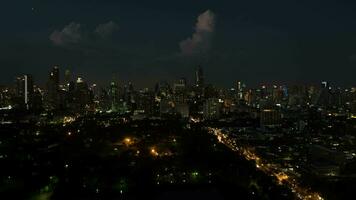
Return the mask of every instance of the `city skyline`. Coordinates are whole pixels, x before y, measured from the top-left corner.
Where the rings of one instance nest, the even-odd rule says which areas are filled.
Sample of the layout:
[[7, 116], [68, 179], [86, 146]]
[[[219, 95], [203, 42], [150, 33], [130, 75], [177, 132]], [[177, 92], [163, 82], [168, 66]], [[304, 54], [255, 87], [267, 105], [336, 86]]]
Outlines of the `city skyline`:
[[54, 1], [50, 3], [36, 0], [24, 1], [18, 0], [4, 3], [6, 10], [1, 13], [4, 29], [0, 35], [0, 40], [3, 44], [0, 50], [0, 65], [3, 70], [0, 84], [12, 83], [14, 77], [23, 73], [32, 74], [37, 82], [44, 84], [48, 68], [57, 64], [63, 69], [67, 68], [79, 75], [102, 84], [115, 73], [122, 80], [134, 82], [138, 85], [152, 85], [155, 80], [167, 80], [190, 76], [191, 72], [199, 63], [204, 66], [206, 77], [211, 83], [227, 87], [236, 79], [242, 79], [250, 85], [274, 81], [287, 82], [316, 83], [325, 80], [341, 85], [353, 85], [355, 69], [355, 23], [354, 4], [345, 2], [324, 2], [320, 4], [313, 2], [286, 2], [282, 1], [270, 2], [257, 2], [197, 1], [193, 2], [183, 1], [168, 3], [161, 1], [154, 2], [90, 1]]
[[189, 199], [220, 200], [250, 199], [265, 200], [329, 200], [352, 199], [356, 190], [356, 49], [356, 3], [351, 1], [319, 1], [254, 0], [250, 1], [208, 0], [151, 0], [3, 0], [0, 11], [0, 151], [0, 199], [85, 200]]
[[100, 81], [98, 82], [90, 79], [84, 75], [75, 73], [67, 68], [62, 68], [57, 65], [55, 65], [47, 69], [46, 76], [38, 78], [33, 76], [31, 73], [20, 73], [13, 77], [11, 82], [4, 83], [0, 84], [0, 86], [7, 87], [12, 87], [16, 86], [16, 82], [18, 78], [26, 76], [30, 76], [32, 81], [36, 87], [45, 88], [49, 80], [48, 75], [51, 76], [52, 71], [55, 67], [58, 71], [58, 84], [63, 86], [71, 81], [75, 82], [80, 79], [88, 84], [93, 85], [104, 88], [109, 86], [113, 81], [122, 86], [126, 86], [130, 84], [135, 85], [136, 89], [154, 89], [155, 85], [162, 82], [165, 82], [171, 85], [180, 80], [184, 78], [186, 85], [195, 86], [198, 79], [198, 75], [199, 71], [204, 74], [202, 77], [205, 86], [211, 85], [212, 86], [223, 89], [228, 89], [235, 88], [236, 84], [236, 81], [242, 81], [242, 82], [246, 88], [274, 87], [275, 86], [281, 87], [282, 86], [312, 86], [317, 87], [321, 86], [326, 83], [331, 85], [329, 86], [334, 89], [341, 88], [354, 88], [354, 84], [338, 84], [337, 82], [333, 82], [329, 80], [323, 79], [311, 81], [302, 81], [296, 80], [292, 81], [280, 80], [260, 81], [253, 84], [249, 84], [249, 82], [243, 79], [238, 77], [230, 82], [226, 85], [221, 84], [212, 82], [206, 75], [206, 72], [202, 65], [197, 65], [188, 75], [184, 76], [176, 76], [172, 78], [160, 79], [150, 79], [151, 82], [143, 84], [140, 81], [136, 82], [133, 81], [124, 77], [120, 77], [117, 73], [113, 73], [104, 81]]

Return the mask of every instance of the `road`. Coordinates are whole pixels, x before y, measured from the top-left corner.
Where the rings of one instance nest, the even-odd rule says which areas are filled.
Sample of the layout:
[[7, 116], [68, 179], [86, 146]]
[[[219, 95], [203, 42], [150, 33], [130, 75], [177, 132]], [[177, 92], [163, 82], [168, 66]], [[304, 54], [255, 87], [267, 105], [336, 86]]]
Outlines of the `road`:
[[208, 131], [212, 134], [217, 138], [219, 142], [223, 144], [233, 151], [244, 157], [248, 160], [255, 161], [257, 170], [260, 170], [266, 174], [275, 177], [279, 184], [282, 184], [288, 187], [299, 199], [306, 200], [324, 200], [319, 193], [313, 191], [309, 188], [305, 188], [298, 184], [298, 177], [291, 173], [287, 173], [282, 170], [277, 164], [270, 163], [266, 160], [264, 160], [256, 154], [253, 148], [247, 147], [239, 146], [235, 139], [230, 138], [227, 134], [223, 133], [220, 129], [208, 127]]

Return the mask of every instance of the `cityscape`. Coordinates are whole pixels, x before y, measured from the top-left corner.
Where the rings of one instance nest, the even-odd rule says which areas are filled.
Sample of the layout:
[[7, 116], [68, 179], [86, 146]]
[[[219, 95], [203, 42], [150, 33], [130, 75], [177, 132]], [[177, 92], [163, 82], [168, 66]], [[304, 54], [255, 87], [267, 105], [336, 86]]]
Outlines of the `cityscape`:
[[0, 38], [0, 200], [139, 200], [143, 199], [168, 200], [192, 199], [199, 200], [344, 200], [355, 199], [356, 182], [356, 4], [352, 1], [284, 1], [170, 0], [141, 1], [137, 0], [13, 0], [2, 2], [0, 16], [1, 27]]
[[1, 86], [1, 165], [5, 166], [2, 171], [1, 192], [14, 198], [61, 199], [67, 198], [82, 199], [138, 199], [149, 196], [163, 198], [181, 198], [188, 194], [201, 198], [228, 199], [238, 195], [248, 199], [343, 199], [352, 194], [355, 187], [356, 167], [356, 87], [342, 88], [323, 81], [318, 85], [262, 85], [257, 88], [250, 88], [242, 81], [238, 81], [230, 88], [217, 88], [205, 79], [203, 66], [197, 66], [194, 73], [195, 81], [189, 84], [184, 77], [170, 82], [164, 81], [158, 82], [153, 88], [137, 89], [131, 81], [121, 86], [114, 77], [106, 86], [101, 87], [81, 77], [74, 78], [69, 70], [62, 71], [57, 65], [48, 72], [47, 82], [44, 88], [37, 86], [32, 76], [28, 74], [16, 77], [13, 85]]

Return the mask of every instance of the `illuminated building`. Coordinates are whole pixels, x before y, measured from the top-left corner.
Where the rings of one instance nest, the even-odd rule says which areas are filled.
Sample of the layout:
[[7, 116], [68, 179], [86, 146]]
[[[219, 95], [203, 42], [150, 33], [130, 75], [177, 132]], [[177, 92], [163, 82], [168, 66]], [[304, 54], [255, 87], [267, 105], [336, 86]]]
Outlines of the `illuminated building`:
[[269, 127], [276, 127], [281, 125], [281, 115], [279, 111], [275, 109], [262, 109], [260, 113], [260, 126], [264, 128]]
[[65, 88], [68, 90], [69, 85], [72, 79], [71, 77], [71, 73], [70, 70], [67, 69], [65, 72], [64, 79], [65, 81], [64, 85], [65, 83]]
[[221, 107], [222, 107], [220, 101], [219, 103], [219, 99], [215, 98], [210, 98], [206, 100], [203, 107], [203, 114], [205, 119], [218, 119], [220, 117]]
[[47, 109], [58, 109], [59, 105], [59, 84], [60, 80], [59, 69], [56, 65], [50, 72], [49, 77], [47, 84], [46, 103]]
[[87, 108], [89, 108], [92, 101], [92, 94], [88, 87], [87, 83], [81, 78], [79, 76], [76, 82], [75, 93], [75, 100], [76, 106], [78, 111], [83, 111]]
[[185, 103], [186, 101], [186, 80], [183, 78], [173, 84], [173, 94], [175, 103]]
[[326, 81], [322, 81], [321, 84], [322, 88], [329, 88], [330, 87], [328, 82]]
[[33, 80], [31, 75], [22, 75], [24, 76], [17, 77], [16, 80], [16, 90], [17, 96], [21, 99], [20, 104], [21, 107], [23, 104], [26, 109], [30, 109], [32, 106], [34, 89], [33, 84]]
[[243, 82], [239, 81], [238, 82], [237, 80], [236, 85], [237, 99], [240, 100], [244, 98], [244, 91], [246, 87], [246, 86]]
[[137, 107], [136, 109], [141, 112], [147, 114], [153, 114], [154, 112], [154, 107], [155, 103], [154, 100], [154, 96], [153, 92], [151, 92], [147, 90], [142, 90], [138, 92], [138, 97], [136, 103]]
[[117, 110], [118, 102], [118, 86], [116, 82], [114, 81], [112, 81], [110, 85], [110, 89], [109, 93], [111, 102], [111, 110], [112, 112], [116, 112], [118, 109]]
[[323, 83], [322, 81], [322, 87], [319, 93], [317, 100], [317, 105], [321, 106], [325, 108], [332, 106], [333, 100], [333, 95], [329, 83], [324, 81]]
[[161, 98], [160, 105], [160, 113], [161, 115], [170, 114], [173, 112], [174, 105], [173, 101], [170, 100], [166, 98], [162, 99]]

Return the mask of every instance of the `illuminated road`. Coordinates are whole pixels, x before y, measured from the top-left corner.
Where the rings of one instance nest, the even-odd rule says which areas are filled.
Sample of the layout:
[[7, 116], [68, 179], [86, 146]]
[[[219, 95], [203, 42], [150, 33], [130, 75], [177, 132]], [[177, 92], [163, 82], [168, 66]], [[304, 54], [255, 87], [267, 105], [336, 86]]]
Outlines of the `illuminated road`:
[[209, 133], [210, 133], [217, 137], [218, 141], [247, 159], [247, 160], [251, 160], [255, 161], [257, 168], [267, 174], [275, 177], [279, 184], [282, 184], [288, 187], [299, 199], [306, 200], [323, 200], [323, 198], [316, 192], [311, 191], [311, 189], [304, 188], [298, 184], [297, 178], [295, 175], [286, 173], [275, 164], [269, 162], [261, 158], [254, 152], [253, 148], [243, 147], [238, 145], [235, 140], [231, 139], [228, 135], [223, 133], [221, 129], [213, 128], [208, 128]]

